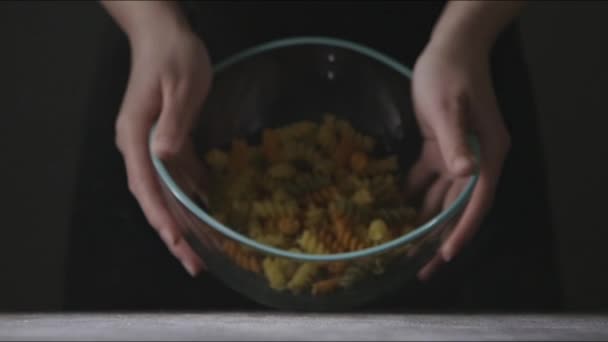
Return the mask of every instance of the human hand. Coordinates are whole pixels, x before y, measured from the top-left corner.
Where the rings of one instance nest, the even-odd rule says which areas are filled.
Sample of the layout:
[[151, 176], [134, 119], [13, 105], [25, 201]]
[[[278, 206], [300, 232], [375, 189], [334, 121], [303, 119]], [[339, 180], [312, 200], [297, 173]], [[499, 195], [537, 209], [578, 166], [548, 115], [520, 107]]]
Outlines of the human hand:
[[[510, 146], [510, 137], [502, 119], [494, 92], [491, 78], [488, 49], [468, 46], [460, 42], [454, 41], [449, 43], [436, 44], [430, 43], [419, 57], [414, 68], [412, 80], [412, 94], [417, 118], [421, 127], [424, 142], [421, 157], [413, 168], [408, 179], [407, 189], [413, 193], [426, 191], [421, 210], [421, 220], [427, 220], [440, 210], [450, 205], [464, 188], [476, 167], [479, 171], [479, 177], [469, 202], [447, 237], [443, 242], [436, 256], [419, 271], [418, 278], [426, 281], [442, 264], [451, 260], [475, 234], [483, 218], [491, 206], [502, 166]], [[473, 134], [479, 139], [481, 156], [477, 164], [467, 142], [468, 134]]]
[[116, 143], [125, 161], [130, 191], [137, 199], [150, 225], [154, 227], [170, 251], [193, 277], [205, 266], [202, 261], [188, 244], [167, 207], [162, 195], [162, 189], [150, 159], [148, 140], [152, 125], [158, 122], [152, 144], [152, 151], [162, 160], [183, 163], [194, 158], [189, 135], [211, 84], [212, 72], [210, 61], [204, 44], [196, 35], [186, 28], [157, 21], [145, 30], [131, 31], [129, 37], [132, 55], [131, 70], [127, 88], [116, 124]]

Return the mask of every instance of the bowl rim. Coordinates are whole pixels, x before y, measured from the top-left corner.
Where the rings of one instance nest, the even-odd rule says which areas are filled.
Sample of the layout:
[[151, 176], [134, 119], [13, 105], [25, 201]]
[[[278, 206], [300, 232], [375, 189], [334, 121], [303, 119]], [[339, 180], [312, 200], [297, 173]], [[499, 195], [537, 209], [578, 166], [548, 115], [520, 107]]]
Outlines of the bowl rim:
[[[305, 262], [328, 262], [343, 261], [368, 257], [384, 253], [413, 241], [439, 227], [456, 214], [468, 201], [471, 196], [479, 176], [479, 169], [475, 170], [464, 188], [451, 205], [423, 224], [418, 226], [408, 233], [397, 238], [381, 244], [363, 249], [349, 252], [332, 254], [313, 254], [293, 252], [260, 243], [222, 224], [195, 203], [176, 183], [161, 160], [152, 151], [152, 141], [156, 127], [156, 122], [149, 135], [149, 152], [155, 169], [161, 180], [176, 199], [198, 218], [213, 229], [225, 236], [242, 244], [265, 254]], [[320, 45], [341, 48], [356, 52], [379, 62], [411, 80], [412, 71], [394, 59], [382, 53], [364, 45], [341, 39], [322, 36], [298, 36], [269, 41], [244, 50], [229, 57], [214, 66], [214, 73], [218, 73], [232, 65], [264, 52], [289, 47], [305, 45]], [[469, 135], [469, 142], [476, 160], [480, 159], [479, 145], [475, 136]]]

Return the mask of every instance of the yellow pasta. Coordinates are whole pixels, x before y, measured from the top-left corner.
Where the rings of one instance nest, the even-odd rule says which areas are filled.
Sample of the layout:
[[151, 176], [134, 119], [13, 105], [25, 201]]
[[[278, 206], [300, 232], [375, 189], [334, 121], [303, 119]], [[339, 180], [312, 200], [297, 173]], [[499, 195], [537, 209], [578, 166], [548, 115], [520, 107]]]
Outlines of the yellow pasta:
[[384, 221], [380, 219], [375, 219], [377, 220], [372, 221], [369, 227], [368, 233], [368, 237], [371, 242], [375, 244], [388, 241], [390, 238], [390, 232], [388, 227]]
[[291, 216], [295, 215], [298, 209], [296, 205], [292, 203], [284, 203], [276, 202], [269, 200], [263, 201], [257, 201], [253, 202], [252, 207], [252, 211], [255, 216], [263, 218], [269, 218], [283, 216]]
[[277, 130], [278, 135], [279, 135], [283, 142], [286, 142], [305, 138], [314, 137], [315, 134], [318, 128], [318, 124], [311, 121], [301, 121], [283, 127]]
[[354, 203], [360, 206], [364, 206], [371, 205], [373, 202], [373, 198], [370, 192], [365, 188], [363, 188], [354, 193], [351, 199], [352, 199], [353, 203]]
[[285, 289], [287, 281], [285, 275], [277, 262], [275, 258], [266, 257], [262, 264], [265, 276], [268, 280], [270, 287], [277, 290], [281, 290]]
[[319, 266], [313, 263], [302, 263], [298, 268], [286, 286], [294, 293], [299, 293], [311, 285], [314, 279], [318, 272]]
[[217, 171], [220, 171], [224, 170], [228, 163], [229, 158], [227, 154], [224, 152], [220, 150], [217, 149], [213, 149], [207, 153], [206, 157], [206, 161], [211, 167]]
[[284, 162], [285, 163], [280, 163], [272, 165], [268, 170], [269, 175], [274, 178], [281, 179], [289, 179], [289, 178], [294, 176], [296, 172], [296, 170], [293, 166], [288, 163]]
[[262, 148], [264, 156], [270, 161], [275, 162], [281, 160], [283, 156], [283, 152], [279, 135], [274, 130], [270, 129], [263, 130], [262, 139]]
[[[358, 131], [347, 121], [328, 113], [320, 122], [300, 121], [281, 127], [264, 129], [257, 144], [241, 138], [233, 140], [227, 149], [212, 148], [204, 156], [211, 172], [209, 197], [211, 214], [221, 222], [262, 244], [298, 253], [323, 254], [346, 253], [378, 245], [411, 231], [416, 220], [416, 211], [407, 204], [400, 192], [398, 157], [391, 155], [376, 156], [374, 139]], [[375, 257], [363, 262], [304, 263], [277, 257], [261, 257], [254, 251], [231, 240], [222, 240], [224, 252], [236, 265], [265, 279], [269, 287], [278, 291], [288, 290], [295, 294], [324, 295], [348, 287], [363, 278], [382, 274], [389, 263], [413, 250], [407, 246], [394, 250], [382, 257]]]
[[298, 244], [305, 252], [313, 254], [328, 254], [328, 250], [313, 232], [309, 230], [305, 230], [298, 239], [297, 242]]

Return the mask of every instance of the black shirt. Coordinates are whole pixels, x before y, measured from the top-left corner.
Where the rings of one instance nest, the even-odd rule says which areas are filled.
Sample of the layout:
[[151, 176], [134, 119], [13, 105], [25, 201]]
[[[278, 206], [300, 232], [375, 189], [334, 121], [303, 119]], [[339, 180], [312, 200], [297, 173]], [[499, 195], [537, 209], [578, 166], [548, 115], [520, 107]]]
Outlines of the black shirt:
[[[68, 308], [84, 310], [99, 309], [159, 309], [260, 308], [255, 304], [224, 286], [207, 273], [191, 280], [148, 225], [135, 200], [128, 192], [123, 162], [114, 145], [114, 122], [126, 84], [129, 68], [128, 42], [112, 23], [105, 42], [107, 55], [99, 58], [98, 77], [91, 101], [71, 229], [66, 299]], [[494, 206], [473, 242], [428, 284], [419, 284], [419, 291], [379, 301], [368, 308], [429, 309], [549, 309], [559, 305], [559, 284], [553, 257], [553, 240], [545, 188], [544, 166], [540, 146], [534, 104], [520, 47], [517, 29], [514, 25], [501, 35], [492, 55], [492, 72], [500, 108], [513, 138], [512, 149], [506, 162]], [[392, 56], [411, 67], [428, 40], [433, 26], [441, 13], [444, 2], [362, 2], [194, 2], [183, 2], [189, 18], [209, 49], [214, 63], [245, 48], [270, 40], [289, 36], [312, 35], [332, 36], [362, 43]]]

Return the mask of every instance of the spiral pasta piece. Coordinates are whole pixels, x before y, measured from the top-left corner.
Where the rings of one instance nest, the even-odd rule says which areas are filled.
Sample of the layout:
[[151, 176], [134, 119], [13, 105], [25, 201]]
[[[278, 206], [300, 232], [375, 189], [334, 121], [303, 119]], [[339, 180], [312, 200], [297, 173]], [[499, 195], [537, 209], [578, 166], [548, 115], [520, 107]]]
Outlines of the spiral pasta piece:
[[286, 217], [281, 217], [278, 221], [277, 225], [280, 232], [285, 235], [292, 235], [297, 234], [300, 230], [301, 226], [299, 220], [293, 217], [288, 216]]
[[301, 121], [283, 127], [277, 130], [277, 133], [283, 142], [287, 142], [302, 139], [309, 137], [314, 137], [316, 132], [318, 128], [318, 124], [311, 121]]
[[299, 174], [292, 180], [284, 184], [285, 189], [290, 193], [295, 196], [300, 196], [304, 194], [311, 193], [330, 185], [332, 180], [328, 177], [317, 176], [310, 174]]
[[249, 159], [249, 149], [247, 143], [241, 139], [237, 139], [232, 142], [230, 157], [229, 162], [229, 170], [234, 171], [240, 170], [246, 167], [248, 163]]
[[282, 216], [293, 216], [297, 213], [298, 209], [297, 205], [293, 203], [281, 203], [268, 200], [263, 201], [257, 201], [253, 202], [252, 207], [252, 212], [255, 216], [263, 218], [276, 218]]
[[342, 275], [348, 267], [350, 263], [343, 261], [340, 261], [336, 262], [331, 262], [326, 265], [326, 268], [329, 274], [336, 276]]
[[[227, 149], [211, 149], [204, 156], [210, 168], [208, 193], [210, 213], [226, 225], [262, 244], [298, 253], [330, 254], [349, 252], [380, 244], [410, 231], [416, 218], [416, 211], [406, 205], [406, 199], [399, 190], [398, 159], [394, 156], [374, 156], [374, 139], [358, 131], [348, 122], [329, 114], [324, 116], [321, 122], [303, 121], [277, 128], [262, 130], [260, 143], [249, 145], [245, 139], [234, 139]], [[254, 250], [216, 234], [215, 243], [235, 265], [245, 270], [256, 273], [273, 289], [298, 294], [308, 290], [314, 297], [331, 293], [340, 288], [347, 288], [363, 278], [382, 274], [394, 258], [405, 258], [430, 237], [404, 247], [394, 249], [383, 255], [356, 262], [301, 263], [286, 258], [262, 257]]]
[[224, 152], [218, 149], [213, 149], [207, 153], [205, 158], [207, 163], [216, 171], [222, 171], [227, 167], [229, 159], [228, 155]]
[[298, 160], [307, 162], [309, 165], [313, 165], [319, 163], [323, 161], [323, 157], [314, 147], [304, 143], [300, 142], [293, 141], [285, 144], [284, 146], [285, 158], [290, 161]]
[[347, 267], [339, 281], [340, 286], [345, 288], [349, 288], [359, 281], [367, 277], [370, 272], [369, 266], [364, 263], [357, 263], [351, 265]]
[[370, 152], [373, 150], [375, 142], [373, 138], [362, 134], [356, 131], [349, 122], [342, 120], [336, 120], [336, 128], [341, 138], [350, 141], [354, 149], [361, 150], [365, 152]]
[[368, 238], [372, 243], [376, 244], [388, 241], [391, 237], [390, 231], [388, 227], [384, 221], [380, 219], [374, 219], [370, 224], [368, 231]]
[[280, 291], [285, 289], [287, 284], [287, 279], [285, 275], [279, 265], [274, 258], [266, 257], [262, 263], [263, 270], [266, 277], [271, 288], [275, 289]]
[[364, 172], [369, 162], [369, 159], [366, 153], [360, 152], [355, 152], [351, 155], [350, 164], [351, 168], [355, 173], [360, 174]]
[[374, 201], [374, 199], [372, 195], [367, 188], [363, 188], [358, 190], [353, 194], [351, 198], [352, 202], [360, 206], [367, 206], [371, 205]]
[[309, 287], [313, 283], [314, 279], [318, 272], [319, 268], [318, 264], [310, 263], [303, 263], [298, 267], [293, 276], [288, 282], [287, 287], [292, 293], [297, 294], [301, 293], [305, 289]]
[[314, 234], [319, 242], [326, 248], [329, 253], [339, 253], [347, 251], [340, 243], [336, 238], [336, 236], [330, 230], [325, 227], [318, 227], [317, 229], [313, 230]]
[[283, 159], [283, 154], [281, 141], [280, 137], [275, 130], [271, 129], [265, 129], [262, 134], [262, 150], [264, 155], [266, 159], [272, 162], [276, 162]]
[[390, 156], [390, 157], [382, 159], [370, 161], [367, 166], [366, 173], [374, 175], [393, 172], [397, 171], [398, 167], [398, 161], [396, 156]]
[[268, 173], [272, 178], [279, 179], [288, 179], [296, 174], [296, 169], [290, 164], [286, 162], [274, 164], [268, 169]]
[[395, 178], [392, 174], [383, 174], [372, 177], [369, 183], [369, 189], [372, 189], [372, 193], [373, 197], [380, 201], [393, 202], [398, 200], [400, 195], [399, 190], [398, 184]]
[[231, 240], [226, 239], [223, 243], [223, 250], [226, 255], [231, 259], [240, 267], [246, 270], [256, 273], [260, 273], [261, 269], [260, 263], [257, 257], [251, 253], [243, 250], [237, 243]]
[[334, 200], [339, 197], [339, 192], [336, 186], [331, 186], [325, 187], [317, 191], [313, 192], [308, 195], [311, 201], [317, 204], [321, 205]]
[[354, 234], [347, 221], [345, 217], [334, 217], [334, 232], [337, 240], [340, 245], [348, 251], [360, 250], [366, 247], [366, 244], [357, 238]]
[[371, 212], [369, 207], [355, 205], [352, 201], [344, 199], [338, 199], [335, 201], [330, 203], [329, 206], [330, 215], [333, 217], [342, 217], [352, 221], [367, 221], [369, 216]]
[[309, 230], [305, 230], [298, 239], [297, 242], [298, 244], [305, 252], [313, 254], [328, 254], [328, 250], [313, 232]]
[[319, 207], [312, 205], [313, 206], [309, 206], [305, 213], [305, 217], [304, 220], [306, 227], [311, 228], [317, 228], [317, 226], [321, 225], [325, 218], [326, 217], [325, 210]]
[[330, 278], [328, 279], [320, 280], [314, 283], [312, 287], [311, 293], [316, 296], [319, 295], [326, 295], [331, 293], [335, 291], [339, 288], [340, 284], [340, 278]]

